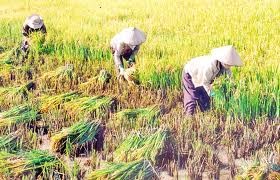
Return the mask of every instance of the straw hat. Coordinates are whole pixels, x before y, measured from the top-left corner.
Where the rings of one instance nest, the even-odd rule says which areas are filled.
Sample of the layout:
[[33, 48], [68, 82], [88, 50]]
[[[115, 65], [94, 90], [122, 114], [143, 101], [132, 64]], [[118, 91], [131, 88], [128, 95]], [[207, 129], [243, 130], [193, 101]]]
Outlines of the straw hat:
[[26, 24], [31, 28], [34, 29], [38, 29], [42, 27], [43, 25], [43, 18], [37, 14], [32, 14], [32, 15], [26, 18], [25, 23]]
[[232, 45], [228, 45], [230, 46], [225, 46], [213, 49], [211, 52], [211, 55], [214, 59], [219, 61], [225, 64], [232, 66], [242, 66], [243, 64], [240, 57], [235, 49]]
[[146, 41], [146, 36], [144, 32], [134, 27], [128, 27], [130, 28], [126, 28], [120, 32], [120, 36], [123, 42], [129, 45], [134, 46], [139, 45]]

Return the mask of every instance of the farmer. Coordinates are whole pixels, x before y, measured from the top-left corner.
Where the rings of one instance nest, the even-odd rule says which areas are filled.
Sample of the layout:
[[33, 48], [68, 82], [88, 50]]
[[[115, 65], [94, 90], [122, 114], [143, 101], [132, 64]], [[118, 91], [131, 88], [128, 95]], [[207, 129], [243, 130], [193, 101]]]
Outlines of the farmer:
[[43, 32], [41, 33], [46, 34], [46, 28], [43, 21], [42, 17], [37, 14], [33, 14], [26, 18], [25, 22], [23, 23], [22, 32], [23, 36], [23, 40], [21, 49], [25, 52], [27, 52], [28, 49], [30, 44], [30, 35], [34, 32]]
[[145, 33], [138, 29], [134, 27], [130, 27], [124, 29], [113, 37], [110, 43], [110, 47], [113, 55], [115, 66], [117, 73], [118, 77], [123, 77], [128, 80], [127, 77], [129, 77], [129, 72], [131, 71], [125, 71], [123, 60], [124, 58], [128, 63], [128, 67], [131, 68], [135, 68], [135, 57], [138, 52], [140, 48], [140, 45], [145, 42], [146, 38], [146, 37]]
[[197, 105], [198, 104], [202, 112], [210, 108], [210, 95], [213, 81], [217, 77], [223, 74], [227, 74], [227, 75], [231, 76], [230, 68], [233, 66], [242, 66], [242, 62], [237, 52], [234, 47], [230, 45], [231, 46], [225, 46], [213, 49], [210, 55], [203, 56], [194, 58], [185, 64], [184, 69], [182, 75], [182, 81], [184, 100], [184, 110], [187, 115], [194, 115]]

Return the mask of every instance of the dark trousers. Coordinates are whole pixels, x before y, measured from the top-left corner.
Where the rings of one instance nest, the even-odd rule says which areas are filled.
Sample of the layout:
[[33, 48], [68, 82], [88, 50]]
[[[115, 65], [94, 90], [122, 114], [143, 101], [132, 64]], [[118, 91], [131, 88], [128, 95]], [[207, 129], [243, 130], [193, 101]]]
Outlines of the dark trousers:
[[203, 87], [204, 86], [195, 87], [192, 81], [192, 77], [188, 74], [190, 73], [185, 73], [183, 70], [182, 77], [183, 94], [184, 102], [183, 100], [184, 106], [184, 110], [187, 115], [192, 115], [195, 113], [197, 105], [199, 106], [201, 111], [203, 112], [209, 109], [210, 107], [210, 98], [207, 93]]

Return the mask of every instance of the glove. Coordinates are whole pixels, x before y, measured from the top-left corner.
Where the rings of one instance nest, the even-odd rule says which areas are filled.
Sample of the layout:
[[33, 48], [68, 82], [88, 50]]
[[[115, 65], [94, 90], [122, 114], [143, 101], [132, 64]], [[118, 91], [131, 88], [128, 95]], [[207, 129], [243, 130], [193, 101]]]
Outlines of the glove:
[[29, 47], [28, 41], [24, 41], [22, 44], [21, 50], [24, 52], [28, 52], [27, 51]]
[[213, 91], [210, 92], [210, 97], [214, 97], [215, 96], [215, 92]]
[[125, 72], [125, 69], [121, 67], [119, 69], [120, 72], [119, 73], [120, 76], [124, 76]]

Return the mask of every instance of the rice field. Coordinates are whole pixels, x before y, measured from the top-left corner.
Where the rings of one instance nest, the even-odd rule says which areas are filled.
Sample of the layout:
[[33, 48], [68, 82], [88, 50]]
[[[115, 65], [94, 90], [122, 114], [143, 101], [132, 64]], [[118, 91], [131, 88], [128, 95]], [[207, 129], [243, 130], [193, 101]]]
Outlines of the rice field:
[[[280, 179], [280, 44], [280, 2], [276, 0], [202, 0], [198, 1], [186, 0], [129, 0], [98, 0], [94, 1], [86, 0], [37, 1], [33, 0], [14, 1], [0, 0], [0, 179], [195, 179]], [[233, 78], [221, 77], [215, 80], [213, 86], [215, 94], [211, 100], [211, 110], [204, 113], [199, 112], [192, 118], [186, 117], [183, 112], [181, 77], [184, 64], [193, 57], [208, 54], [212, 48], [230, 44], [234, 45], [239, 53], [244, 64], [242, 68], [232, 68]], [[141, 47], [136, 59], [137, 74], [139, 86], [117, 80], [109, 44], [112, 37], [124, 27], [136, 26], [147, 34], [147, 40]], [[21, 27], [26, 17], [33, 13], [38, 13], [43, 17], [47, 28], [46, 38], [35, 33], [32, 39], [32, 45], [28, 54], [21, 53], [20, 47], [22, 38]]]

